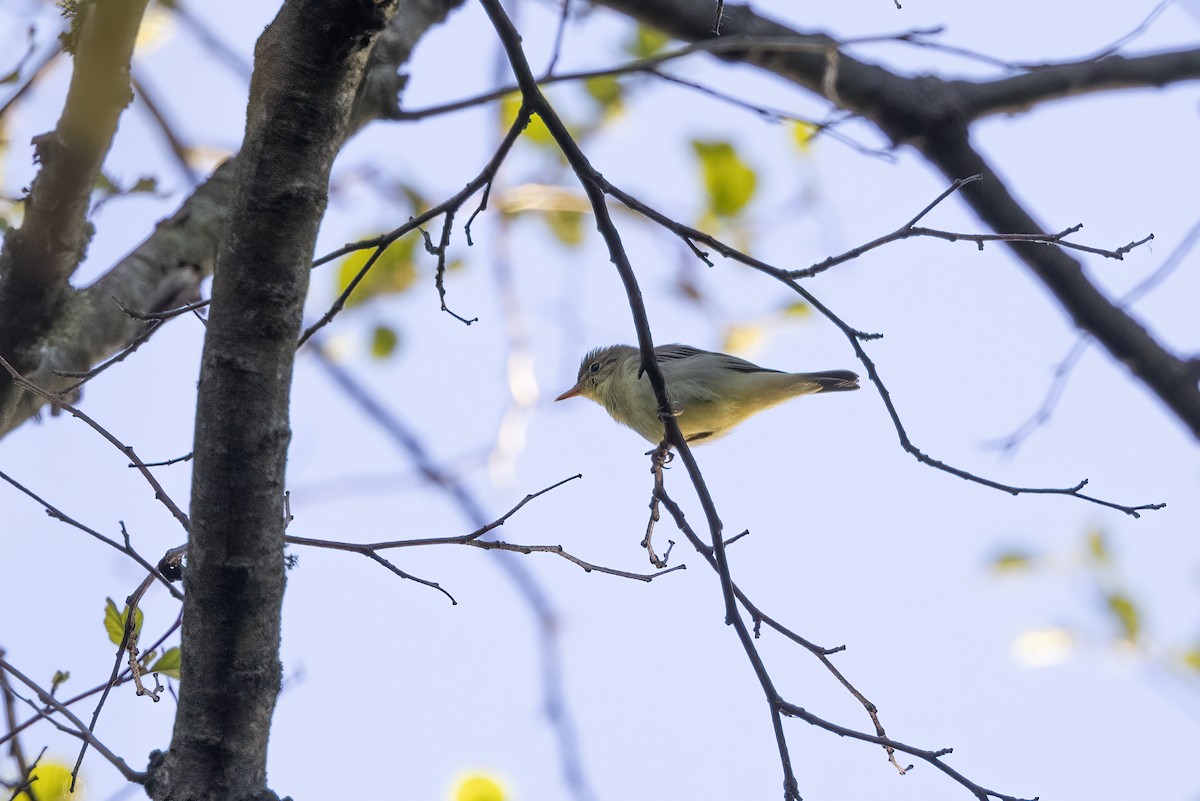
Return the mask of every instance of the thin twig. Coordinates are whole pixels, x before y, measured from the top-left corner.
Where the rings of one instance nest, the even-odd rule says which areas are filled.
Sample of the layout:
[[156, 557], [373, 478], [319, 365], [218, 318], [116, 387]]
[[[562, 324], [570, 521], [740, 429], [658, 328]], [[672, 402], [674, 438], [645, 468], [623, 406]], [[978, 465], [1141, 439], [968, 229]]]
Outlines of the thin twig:
[[[490, 182], [503, 163], [515, 142], [530, 120], [530, 110], [522, 108], [493, 156], [481, 171], [459, 192], [445, 201], [412, 218], [405, 224], [384, 235], [344, 246], [313, 261], [315, 267], [354, 251], [374, 248], [375, 252], [351, 280], [320, 320], [307, 328], [299, 339], [297, 347], [301, 347], [321, 328], [328, 324], [344, 307], [350, 295], [387, 247], [401, 237], [442, 214], [451, 214], [476, 192]], [[442, 271], [438, 272], [437, 279], [443, 310], [450, 311], [445, 307], [442, 280]]]
[[191, 529], [188, 517], [173, 501], [146, 465], [137, 455], [131, 446], [126, 445], [89, 416], [67, 402], [58, 395], [47, 391], [25, 378], [4, 358], [0, 356], [0, 366], [8, 372], [15, 384], [37, 395], [47, 402], [81, 420], [124, 454], [133, 463], [155, 492], [155, 498], [161, 502], [181, 524], [185, 531]]
[[1086, 479], [1072, 486], [1053, 488], [1019, 487], [994, 481], [935, 459], [916, 446], [909, 437], [887, 389], [875, 365], [862, 346], [862, 342], [880, 336], [865, 333], [850, 326], [793, 278], [791, 273], [748, 255], [704, 232], [670, 218], [600, 177], [606, 192], [619, 200], [628, 207], [671, 231], [697, 250], [695, 243], [702, 243], [722, 256], [743, 264], [782, 282], [838, 328], [848, 340], [885, 405], [903, 449], [923, 464], [966, 480], [1013, 495], [1028, 494], [1048, 494], [1072, 496], [1085, 501], [1117, 510], [1136, 518], [1140, 517], [1140, 512], [1161, 509], [1166, 504], [1158, 503], [1130, 505], [1111, 502], [1083, 493], [1082, 489], [1088, 483]]
[[[1051, 381], [1038, 408], [1020, 425], [1007, 436], [985, 443], [985, 446], [996, 448], [1006, 453], [1012, 453], [1035, 431], [1049, 421], [1064, 392], [1071, 373], [1094, 339], [1086, 334], [1080, 334], [1075, 342], [1055, 367]], [[1159, 267], [1118, 300], [1118, 308], [1127, 309], [1159, 285], [1183, 262], [1185, 257], [1200, 239], [1200, 222], [1196, 222]]]
[[975, 243], [982, 250], [985, 243], [990, 241], [1021, 242], [1052, 245], [1103, 256], [1121, 261], [1126, 253], [1154, 239], [1153, 234], [1115, 249], [1105, 249], [1068, 241], [1064, 238], [1082, 229], [1082, 224], [1072, 226], [1054, 234], [976, 234], [953, 232], [917, 226], [918, 222], [943, 201], [963, 187], [982, 179], [981, 175], [976, 174], [962, 179], [957, 179], [933, 201], [911, 220], [890, 233], [804, 269], [791, 271], [786, 274], [793, 279], [810, 278], [838, 265], [857, 258], [866, 253], [889, 243], [915, 237], [926, 237], [942, 239], [951, 242], [966, 241]]
[[140, 784], [144, 784], [147, 778], [147, 774], [133, 770], [119, 757], [100, 741], [78, 717], [68, 709], [64, 703], [59, 701], [13, 666], [4, 657], [0, 655], [0, 669], [7, 672], [35, 693], [39, 701], [67, 719], [74, 728], [74, 732], [92, 746], [116, 768], [126, 780]]
[[121, 544], [72, 518], [2, 471], [0, 471], [0, 478], [42, 506], [50, 517], [72, 526], [114, 549], [128, 556], [163, 584], [177, 600], [182, 600], [183, 594], [150, 563], [139, 554], [128, 542]]
[[[579, 473], [534, 493], [528, 494], [505, 514], [495, 520], [465, 535], [359, 543], [285, 535], [285, 543], [358, 553], [373, 559], [397, 573], [403, 573], [378, 555], [378, 551], [393, 549], [442, 545], [465, 545], [487, 550], [501, 550], [525, 554], [536, 553], [549, 553], [557, 555], [579, 566], [586, 572], [596, 572], [646, 582], [675, 569], [684, 569], [686, 565], [652, 574], [638, 574], [590, 563], [568, 552], [560, 545], [529, 545], [482, 539], [484, 535], [503, 525], [518, 511], [529, 502], [571, 481], [581, 478]], [[453, 599], [440, 585], [403, 574], [402, 578], [409, 578], [437, 589]]]

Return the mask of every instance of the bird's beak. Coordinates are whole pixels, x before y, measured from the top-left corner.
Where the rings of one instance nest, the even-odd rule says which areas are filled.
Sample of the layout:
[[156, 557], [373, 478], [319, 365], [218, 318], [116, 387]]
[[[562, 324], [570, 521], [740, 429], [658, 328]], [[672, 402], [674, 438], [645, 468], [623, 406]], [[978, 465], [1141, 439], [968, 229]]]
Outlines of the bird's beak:
[[580, 386], [577, 383], [577, 385], [568, 390], [555, 398], [555, 402], [582, 395]]

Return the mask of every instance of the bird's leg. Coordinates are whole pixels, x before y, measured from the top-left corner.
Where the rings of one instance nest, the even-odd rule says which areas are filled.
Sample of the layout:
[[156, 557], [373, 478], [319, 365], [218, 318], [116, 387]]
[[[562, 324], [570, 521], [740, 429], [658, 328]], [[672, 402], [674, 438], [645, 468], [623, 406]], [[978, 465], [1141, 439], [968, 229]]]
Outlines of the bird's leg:
[[654, 490], [649, 507], [651, 512], [647, 527], [645, 536], [641, 544], [647, 551], [650, 562], [657, 568], [662, 568], [666, 567], [673, 542], [669, 540], [669, 546], [662, 558], [658, 557], [652, 545], [652, 536], [654, 527], [660, 518], [659, 507], [660, 497], [664, 490], [663, 485], [663, 472], [665, 465], [674, 457], [665, 438], [654, 451], [650, 452], [652, 465], [651, 471], [654, 476]]

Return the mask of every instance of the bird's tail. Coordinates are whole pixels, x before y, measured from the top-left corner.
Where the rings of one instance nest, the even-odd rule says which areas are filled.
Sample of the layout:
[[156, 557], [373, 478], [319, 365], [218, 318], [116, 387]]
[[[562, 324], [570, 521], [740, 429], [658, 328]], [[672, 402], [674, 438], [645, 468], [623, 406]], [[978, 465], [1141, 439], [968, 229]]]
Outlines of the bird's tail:
[[856, 390], [860, 388], [857, 374], [848, 370], [832, 370], [815, 373], [805, 373], [793, 374], [799, 383], [806, 383], [814, 386], [809, 392], [831, 392]]

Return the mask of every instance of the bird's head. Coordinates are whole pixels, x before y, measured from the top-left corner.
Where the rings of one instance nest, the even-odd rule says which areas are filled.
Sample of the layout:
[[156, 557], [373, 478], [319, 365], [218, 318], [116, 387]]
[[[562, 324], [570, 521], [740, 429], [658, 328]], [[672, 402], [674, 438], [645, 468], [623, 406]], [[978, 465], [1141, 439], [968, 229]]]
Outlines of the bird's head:
[[632, 354], [636, 355], [637, 349], [623, 345], [615, 345], [596, 349], [587, 353], [581, 361], [576, 384], [571, 388], [557, 397], [556, 401], [579, 396], [585, 397], [602, 404], [612, 393], [615, 381], [622, 364]]

